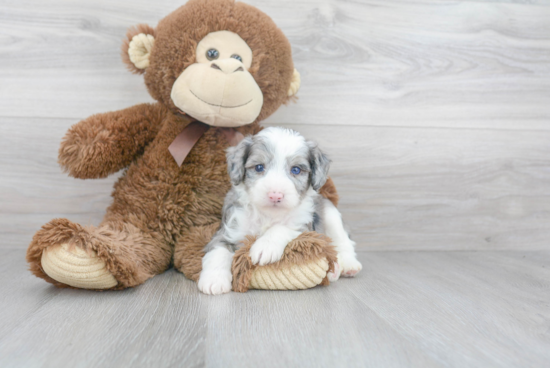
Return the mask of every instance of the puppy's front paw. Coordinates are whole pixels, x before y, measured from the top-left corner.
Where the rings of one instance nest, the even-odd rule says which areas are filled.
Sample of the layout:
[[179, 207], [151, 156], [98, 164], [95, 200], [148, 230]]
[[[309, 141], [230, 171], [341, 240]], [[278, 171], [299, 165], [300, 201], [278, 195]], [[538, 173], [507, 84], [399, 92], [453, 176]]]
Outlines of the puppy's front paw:
[[340, 266], [338, 262], [334, 262], [334, 271], [327, 274], [328, 279], [330, 282], [334, 282], [338, 280], [340, 276], [341, 272]]
[[250, 250], [250, 256], [253, 264], [265, 265], [276, 262], [280, 260], [284, 252], [285, 246], [282, 246], [269, 241], [263, 238], [259, 238], [252, 246]]
[[232, 277], [231, 273], [226, 272], [214, 271], [207, 271], [205, 272], [201, 272], [199, 280], [198, 285], [199, 290], [205, 294], [216, 295], [227, 293], [231, 290]]
[[353, 277], [361, 271], [362, 267], [361, 263], [357, 260], [354, 254], [348, 253], [342, 253], [338, 255], [338, 262], [340, 266], [341, 270], [341, 277]]

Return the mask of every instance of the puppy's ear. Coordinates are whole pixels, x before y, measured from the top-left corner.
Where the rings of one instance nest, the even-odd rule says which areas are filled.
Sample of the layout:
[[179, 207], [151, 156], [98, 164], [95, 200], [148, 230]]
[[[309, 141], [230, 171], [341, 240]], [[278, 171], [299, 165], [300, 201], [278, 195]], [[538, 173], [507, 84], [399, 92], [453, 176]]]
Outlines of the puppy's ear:
[[237, 146], [231, 147], [227, 149], [227, 155], [228, 173], [231, 181], [233, 185], [237, 185], [243, 181], [245, 172], [245, 164], [248, 158], [250, 148], [253, 142], [252, 137], [248, 136], [243, 139]]
[[328, 173], [330, 165], [330, 160], [318, 147], [314, 142], [308, 141], [307, 143], [309, 147], [309, 157], [311, 169], [311, 184], [314, 190], [317, 191], [324, 185], [328, 177]]

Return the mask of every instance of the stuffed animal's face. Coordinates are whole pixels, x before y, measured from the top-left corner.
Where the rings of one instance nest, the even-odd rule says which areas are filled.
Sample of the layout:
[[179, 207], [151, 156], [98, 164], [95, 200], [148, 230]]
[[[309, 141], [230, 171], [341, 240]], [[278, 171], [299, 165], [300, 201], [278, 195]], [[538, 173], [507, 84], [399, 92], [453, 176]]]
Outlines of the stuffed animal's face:
[[268, 16], [251, 6], [231, 0], [192, 0], [159, 22], [156, 29], [141, 25], [129, 31], [127, 40], [123, 46], [123, 58], [133, 72], [144, 73], [146, 84], [152, 96], [176, 113], [183, 113], [212, 126], [231, 127], [244, 125], [265, 119], [297, 92], [300, 82], [299, 75], [293, 66], [289, 42]]
[[253, 55], [252, 51], [245, 41], [237, 34], [229, 31], [219, 31], [210, 33], [198, 43], [196, 51], [196, 62], [186, 68], [173, 85], [171, 92], [171, 99], [179, 109], [207, 124], [218, 126], [238, 126], [254, 121], [259, 114], [263, 104], [263, 95], [258, 85], [249, 71], [252, 64]]

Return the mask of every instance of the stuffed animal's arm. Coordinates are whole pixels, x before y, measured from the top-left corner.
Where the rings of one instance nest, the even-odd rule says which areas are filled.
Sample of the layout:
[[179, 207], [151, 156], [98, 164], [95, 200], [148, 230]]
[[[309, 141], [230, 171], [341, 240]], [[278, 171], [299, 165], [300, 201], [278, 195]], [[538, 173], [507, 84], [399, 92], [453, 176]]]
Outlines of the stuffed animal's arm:
[[120, 170], [129, 165], [136, 156], [142, 153], [145, 146], [154, 139], [157, 134], [160, 125], [167, 112], [166, 108], [157, 103], [152, 104], [141, 104], [123, 110], [93, 115], [72, 126], [64, 137], [59, 150], [58, 162], [69, 175], [79, 179], [96, 178], [103, 178]]

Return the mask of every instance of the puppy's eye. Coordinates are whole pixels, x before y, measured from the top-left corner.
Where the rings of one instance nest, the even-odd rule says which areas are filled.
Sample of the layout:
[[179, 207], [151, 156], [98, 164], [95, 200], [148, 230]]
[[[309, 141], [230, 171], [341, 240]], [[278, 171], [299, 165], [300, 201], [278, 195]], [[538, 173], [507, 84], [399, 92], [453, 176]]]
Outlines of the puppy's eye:
[[295, 175], [296, 175], [300, 174], [301, 170], [299, 167], [295, 166], [291, 168], [291, 173]]
[[206, 53], [206, 56], [208, 60], [213, 60], [218, 59], [219, 55], [219, 54], [218, 50], [211, 48], [213, 49], [209, 49]]
[[238, 55], [238, 54], [235, 54], [231, 55], [231, 58], [233, 58], [241, 62], [242, 62], [242, 60], [241, 56]]
[[264, 170], [264, 165], [260, 164], [259, 164], [255, 166], [255, 171], [258, 172], [263, 172]]

